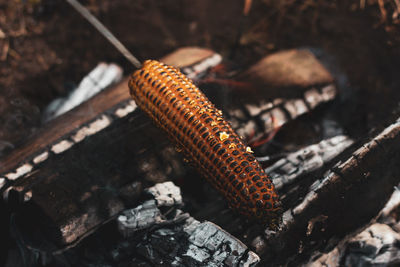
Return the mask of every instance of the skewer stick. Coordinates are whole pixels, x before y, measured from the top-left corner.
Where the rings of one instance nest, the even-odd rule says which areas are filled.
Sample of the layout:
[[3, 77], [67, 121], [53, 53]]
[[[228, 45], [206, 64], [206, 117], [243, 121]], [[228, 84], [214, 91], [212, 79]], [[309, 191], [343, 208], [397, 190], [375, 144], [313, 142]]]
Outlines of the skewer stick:
[[139, 69], [142, 65], [140, 61], [134, 56], [132, 54], [110, 31], [93, 15], [91, 14], [87, 8], [82, 5], [76, 0], [65, 0], [73, 7], [85, 18], [108, 40], [113, 44], [115, 48], [117, 48], [128, 61], [132, 63], [135, 67]]

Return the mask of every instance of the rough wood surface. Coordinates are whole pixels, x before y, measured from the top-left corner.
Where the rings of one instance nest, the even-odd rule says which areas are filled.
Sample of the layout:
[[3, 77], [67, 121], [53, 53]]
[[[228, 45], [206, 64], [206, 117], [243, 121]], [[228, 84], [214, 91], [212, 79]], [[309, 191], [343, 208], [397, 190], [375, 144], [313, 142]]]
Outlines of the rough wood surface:
[[[127, 83], [129, 78], [125, 78], [122, 82], [98, 94], [88, 101], [82, 104], [69, 112], [49, 123], [44, 125], [39, 131], [22, 146], [12, 151], [11, 154], [1, 160], [0, 165], [0, 176], [5, 176], [10, 172], [14, 172], [14, 170], [25, 163], [32, 163], [34, 158], [44, 153], [46, 149], [57, 143], [64, 137], [69, 137], [83, 125], [87, 125], [100, 115], [107, 113], [117, 112], [118, 108], [124, 108], [131, 99]], [[210, 50], [190, 47], [182, 48], [161, 59], [165, 63], [172, 65], [176, 64], [180, 66], [189, 66], [210, 57], [215, 53]]]
[[[80, 240], [117, 215], [127, 203], [131, 206], [135, 204], [144, 184], [161, 182], [167, 180], [187, 180], [194, 179], [183, 164], [181, 158], [165, 138], [135, 106], [129, 99], [121, 102], [102, 112], [72, 130], [67, 127], [67, 132], [55, 141], [48, 142], [44, 150], [50, 152], [43, 162], [37, 154], [29, 154], [21, 160], [32, 158], [29, 161], [35, 168], [17, 176], [18, 172], [11, 169], [6, 172], [16, 179], [5, 178], [5, 195], [9, 197], [9, 203], [14, 203], [14, 198], [21, 202], [29, 200], [25, 207], [19, 210], [20, 218], [19, 222], [27, 218], [32, 218], [27, 229], [32, 230], [32, 226], [39, 228], [47, 238], [55, 242], [61, 247]], [[337, 94], [336, 89], [332, 84], [315, 88], [309, 88], [302, 91], [298, 99], [278, 99], [269, 103], [263, 99], [256, 103], [245, 106], [246, 102], [241, 102], [245, 108], [230, 106], [225, 110], [236, 130], [241, 131], [246, 137], [267, 135], [276, 128], [296, 119], [302, 114], [313, 112], [317, 107], [334, 99]], [[219, 60], [215, 53], [201, 61], [195, 60], [194, 66], [182, 68], [197, 77], [200, 68], [197, 64], [210, 68]], [[256, 127], [246, 127], [246, 121], [253, 121]], [[38, 146], [40, 156], [43, 152], [42, 147]], [[55, 125], [62, 125], [57, 123], [62, 117], [55, 121]], [[218, 208], [219, 203], [212, 204]], [[216, 220], [222, 217], [218, 214]]]
[[[94, 257], [76, 257], [75, 253], [79, 253], [79, 248], [72, 249], [67, 257], [71, 264], [81, 266], [99, 265], [106, 266], [124, 266], [128, 263], [135, 266], [248, 266], [254, 266], [260, 261], [259, 257], [238, 239], [210, 221], [200, 222], [188, 214], [181, 211], [182, 198], [179, 187], [175, 186], [172, 182], [158, 183], [145, 191], [151, 192], [152, 197], [134, 208], [125, 210], [117, 217], [118, 230], [122, 233], [122, 237], [116, 234], [115, 224], [110, 225], [107, 231], [118, 237], [109, 240], [106, 235], [99, 235], [96, 241], [97, 245], [93, 246], [94, 240], [87, 240], [81, 244], [88, 255], [98, 255]], [[77, 263], [72, 261], [78, 259]], [[104, 254], [103, 258], [99, 255]]]
[[331, 84], [319, 88], [313, 87], [309, 88], [297, 97], [293, 98], [277, 98], [271, 101], [267, 101], [262, 97], [256, 102], [238, 101], [239, 103], [230, 107], [226, 112], [233, 127], [241, 137], [242, 136], [249, 144], [256, 143], [261, 139], [275, 130], [305, 114], [309, 113], [318, 107], [334, 100], [338, 94], [336, 87]]
[[[15, 157], [20, 156], [20, 162], [28, 159], [32, 169], [25, 176], [17, 171], [6, 174], [7, 182], [4, 186], [11, 185], [4, 194], [10, 203], [29, 201], [24, 210], [26, 218], [32, 217], [32, 223], [44, 231], [47, 237], [60, 245], [64, 245], [78, 240], [120, 212], [124, 208], [123, 197], [118, 196], [133, 180], [155, 182], [165, 179], [168, 175], [180, 177], [183, 171], [175, 150], [168, 147], [168, 142], [140, 111], [135, 111], [135, 106], [130, 99], [126, 82], [124, 81], [50, 123], [35, 138], [4, 161], [2, 166], [13, 167], [17, 163]], [[195, 49], [194, 57], [190, 59], [193, 64], [213, 55], [209, 50]], [[185, 62], [190, 62], [187, 48], [169, 55], [170, 60], [176, 62], [184, 55]], [[31, 156], [35, 154], [47, 153], [43, 161], [35, 163], [36, 158]], [[159, 151], [158, 155], [154, 158], [154, 151]], [[157, 163], [148, 161], [149, 157]], [[156, 164], [157, 172], [152, 165]], [[34, 216], [35, 212], [42, 216]], [[67, 127], [63, 128], [64, 122]]]
[[[314, 171], [318, 170], [328, 163], [355, 142], [347, 136], [340, 135], [322, 141], [317, 144], [313, 144], [297, 151], [289, 154], [284, 158], [265, 169], [265, 170], [273, 180], [275, 185], [279, 189], [293, 183], [302, 177], [309, 174]], [[301, 183], [304, 181], [297, 181]]]
[[285, 212], [282, 231], [275, 233], [267, 233], [267, 245], [263, 252], [259, 251], [264, 262], [272, 262], [276, 264], [293, 263], [308, 258], [315, 249], [326, 249], [335, 245], [345, 235], [367, 223], [381, 210], [393, 191], [393, 187], [399, 183], [400, 175], [400, 169], [398, 163], [400, 159], [400, 145], [398, 141], [400, 137], [400, 119], [352, 153], [350, 157], [344, 162], [339, 162], [324, 176], [320, 180], [316, 180], [309, 188], [309, 192], [294, 205]]
[[315, 253], [308, 263], [308, 265], [317, 266], [337, 266], [341, 265], [350, 266], [397, 266], [400, 262], [400, 251], [398, 245], [400, 241], [400, 224], [399, 220], [400, 192], [397, 186], [390, 199], [382, 210], [377, 218], [371, 221], [370, 225], [358, 229], [341, 240], [336, 247], [329, 251], [324, 251]]

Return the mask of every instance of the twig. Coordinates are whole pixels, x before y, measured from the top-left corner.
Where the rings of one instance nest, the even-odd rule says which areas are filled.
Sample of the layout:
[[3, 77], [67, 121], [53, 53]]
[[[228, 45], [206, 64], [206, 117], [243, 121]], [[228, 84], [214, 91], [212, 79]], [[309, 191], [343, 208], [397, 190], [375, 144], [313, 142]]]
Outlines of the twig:
[[5, 61], [7, 58], [9, 50], [10, 44], [9, 46], [9, 42], [10, 41], [6, 40], [2, 48], [2, 50], [0, 56], [0, 61]]
[[22, 57], [13, 49], [9, 49], [8, 52], [8, 54], [14, 58], [14, 59], [18, 60]]
[[381, 21], [383, 23], [387, 21], [387, 14], [386, 10], [384, 6], [384, 0], [378, 0], [378, 2], [380, 10], [382, 16]]
[[366, 4], [365, 0], [360, 0], [360, 9], [362, 9], [362, 11], [365, 7], [365, 2]]
[[3, 32], [1, 28], [0, 29], [0, 39], [4, 39], [6, 36], [4, 32]]
[[252, 4], [252, 0], [245, 0], [243, 12], [243, 13], [246, 17], [250, 11]]
[[137, 68], [141, 68], [141, 63], [136, 57], [132, 55], [128, 49], [94, 16], [82, 5], [77, 1], [75, 0], [65, 0], [74, 8], [98, 30], [105, 38], [113, 44], [115, 48], [121, 52], [125, 57], [127, 59]]
[[394, 1], [397, 8], [397, 13], [399, 13], [400, 15], [400, 0], [392, 0]]

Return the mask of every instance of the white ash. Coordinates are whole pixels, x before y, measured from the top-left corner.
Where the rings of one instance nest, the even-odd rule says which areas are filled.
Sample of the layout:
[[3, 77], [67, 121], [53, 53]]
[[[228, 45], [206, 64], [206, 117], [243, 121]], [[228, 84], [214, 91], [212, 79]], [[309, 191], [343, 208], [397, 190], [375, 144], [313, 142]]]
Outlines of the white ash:
[[55, 118], [77, 106], [95, 95], [111, 85], [121, 80], [122, 78], [123, 71], [121, 67], [113, 63], [109, 64], [102, 62], [97, 65], [88, 75], [83, 78], [78, 87], [73, 90], [68, 96], [64, 98], [60, 98], [56, 99], [49, 104], [44, 112], [43, 121], [46, 122]]
[[145, 190], [153, 196], [157, 203], [157, 206], [168, 206], [168, 207], [176, 205], [181, 205], [182, 203], [182, 198], [180, 188], [176, 186], [170, 181], [162, 183], [159, 183]]

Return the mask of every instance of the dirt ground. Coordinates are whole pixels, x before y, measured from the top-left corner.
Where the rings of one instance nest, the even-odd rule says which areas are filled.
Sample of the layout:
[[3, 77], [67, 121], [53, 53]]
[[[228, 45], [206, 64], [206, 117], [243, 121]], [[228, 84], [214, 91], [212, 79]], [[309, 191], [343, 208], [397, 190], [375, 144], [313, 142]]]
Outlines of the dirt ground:
[[[139, 59], [158, 58], [179, 47], [192, 45], [210, 48], [220, 53], [227, 59], [244, 68], [267, 54], [287, 48], [308, 47], [321, 49], [338, 63], [340, 69], [348, 78], [348, 86], [354, 89], [358, 100], [352, 111], [347, 110], [345, 116], [354, 116], [352, 126], [347, 130], [362, 131], [383, 125], [399, 112], [400, 86], [399, 64], [400, 60], [400, 11], [399, 0], [339, 0], [335, 1], [317, 0], [284, 0], [231, 1], [227, 0], [214, 1], [166, 0], [162, 1], [150, 0], [81, 0]], [[0, 0], [0, 126], [0, 157], [6, 154], [39, 128], [41, 124], [41, 113], [46, 105], [56, 97], [65, 95], [100, 61], [116, 62], [123, 66], [126, 74], [132, 71], [132, 67], [103, 37], [63, 0]], [[243, 12], [245, 3], [252, 5], [249, 14], [244, 17]]]

